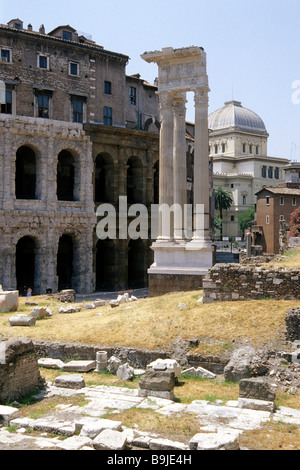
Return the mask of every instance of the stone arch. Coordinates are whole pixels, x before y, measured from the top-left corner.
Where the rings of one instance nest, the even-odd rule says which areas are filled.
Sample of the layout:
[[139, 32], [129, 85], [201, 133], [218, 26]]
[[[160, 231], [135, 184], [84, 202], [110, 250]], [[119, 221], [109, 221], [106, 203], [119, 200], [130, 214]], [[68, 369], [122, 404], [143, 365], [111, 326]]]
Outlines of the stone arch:
[[142, 161], [139, 157], [135, 156], [131, 156], [127, 161], [127, 188], [126, 186], [127, 194], [127, 202], [130, 204], [142, 202], [144, 200], [143, 195], [144, 191], [143, 170], [143, 166]]
[[152, 132], [149, 129], [153, 128], [155, 125], [154, 131], [156, 131], [160, 129], [160, 124], [158, 120], [153, 117], [149, 117], [145, 122], [144, 126], [144, 130], [148, 132]]
[[100, 153], [95, 157], [94, 170], [94, 202], [114, 202], [114, 162], [112, 156], [108, 153]]
[[27, 145], [23, 145], [18, 148], [16, 153], [15, 176], [15, 193], [17, 199], [37, 199], [37, 160], [36, 153], [31, 146]]
[[136, 240], [130, 240], [128, 244], [128, 287], [135, 289], [145, 287], [147, 283], [147, 274], [146, 270], [147, 268], [145, 264], [146, 259], [145, 254], [145, 248], [144, 241], [140, 238]]
[[75, 197], [75, 159], [73, 154], [68, 150], [61, 150], [58, 155], [57, 168], [57, 199], [61, 201], [72, 201], [76, 200]]
[[110, 291], [114, 290], [115, 286], [116, 276], [116, 267], [115, 258], [116, 252], [114, 240], [107, 239], [105, 240], [98, 240], [96, 247], [95, 272], [96, 270], [96, 291]]
[[31, 288], [34, 294], [39, 294], [39, 275], [37, 267], [38, 265], [38, 258], [39, 244], [37, 239], [30, 235], [26, 235], [21, 237], [16, 244], [16, 281], [17, 289], [20, 293], [20, 295], [26, 295], [27, 289]]

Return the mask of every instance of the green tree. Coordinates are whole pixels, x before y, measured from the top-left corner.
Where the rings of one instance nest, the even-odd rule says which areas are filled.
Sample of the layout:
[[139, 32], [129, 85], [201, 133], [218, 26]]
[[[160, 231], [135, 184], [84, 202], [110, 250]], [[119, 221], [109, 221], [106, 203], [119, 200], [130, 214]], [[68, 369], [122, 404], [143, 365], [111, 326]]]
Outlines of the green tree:
[[221, 187], [219, 187], [215, 190], [214, 195], [215, 205], [215, 209], [220, 211], [219, 212], [220, 218], [222, 222], [220, 231], [221, 237], [222, 239], [223, 231], [223, 210], [226, 210], [230, 208], [233, 202], [232, 196], [231, 192], [226, 190]]
[[244, 211], [238, 216], [240, 228], [243, 234], [248, 225], [248, 223], [254, 220], [255, 216], [255, 206], [253, 205], [246, 210]]

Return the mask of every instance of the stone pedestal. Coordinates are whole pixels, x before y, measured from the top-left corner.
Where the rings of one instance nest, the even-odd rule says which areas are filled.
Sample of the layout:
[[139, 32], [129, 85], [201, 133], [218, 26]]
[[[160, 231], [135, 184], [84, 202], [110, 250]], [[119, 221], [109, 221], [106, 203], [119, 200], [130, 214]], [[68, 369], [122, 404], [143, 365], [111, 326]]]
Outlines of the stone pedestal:
[[[206, 54], [202, 48], [190, 47], [181, 49], [165, 48], [160, 51], [146, 53], [141, 56], [145, 61], [157, 63], [159, 68], [158, 87], [161, 126], [160, 130], [159, 181], [159, 204], [158, 237], [151, 247], [154, 252], [154, 262], [148, 271], [149, 277], [149, 295], [153, 296], [172, 291], [188, 290], [201, 288], [203, 277], [207, 274], [213, 263], [213, 250], [210, 232], [210, 198], [208, 132], [208, 78], [206, 72]], [[194, 91], [195, 103], [195, 147], [193, 189], [194, 195], [193, 207], [187, 206], [186, 147], [185, 136], [186, 132], [185, 115], [186, 92]]]

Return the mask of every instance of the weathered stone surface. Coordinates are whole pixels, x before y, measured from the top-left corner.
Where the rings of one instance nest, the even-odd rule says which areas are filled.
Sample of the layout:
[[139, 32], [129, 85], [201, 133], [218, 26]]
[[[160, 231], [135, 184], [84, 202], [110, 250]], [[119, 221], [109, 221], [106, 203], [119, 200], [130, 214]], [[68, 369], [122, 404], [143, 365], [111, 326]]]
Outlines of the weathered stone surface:
[[117, 377], [121, 380], [128, 380], [134, 377], [134, 369], [127, 363], [125, 364], [120, 366], [117, 371]]
[[38, 365], [44, 367], [44, 368], [55, 369], [60, 369], [64, 368], [65, 364], [61, 360], [57, 359], [47, 358], [42, 358], [38, 359]]
[[75, 307], [70, 305], [70, 306], [65, 307], [61, 307], [59, 310], [59, 313], [74, 313], [82, 311], [80, 307]]
[[2, 343], [1, 349], [0, 378], [0, 403], [12, 402], [29, 393], [43, 386], [44, 385], [44, 381], [40, 374], [36, 355], [32, 341], [29, 339], [12, 339]]
[[96, 450], [113, 450], [117, 451], [120, 450], [124, 450], [127, 442], [127, 436], [121, 432], [113, 430], [107, 429], [99, 434], [93, 441], [93, 445]]
[[95, 369], [97, 363], [93, 360], [89, 361], [74, 360], [64, 364], [64, 370], [68, 371], [77, 372], [88, 372]]
[[157, 439], [151, 439], [149, 442], [149, 449], [152, 450], [157, 450], [161, 451], [166, 450], [180, 450], [182, 451], [187, 450], [190, 448], [188, 446], [181, 442], [172, 441], [167, 439], [159, 438], [155, 438]]
[[30, 315], [37, 320], [42, 319], [48, 316], [47, 309], [43, 307], [38, 307], [34, 309], [33, 310]]
[[0, 293], [0, 313], [10, 312], [17, 311], [19, 306], [19, 292], [17, 291], [5, 291], [1, 290]]
[[199, 433], [194, 436], [191, 440], [188, 447], [192, 450], [239, 450], [238, 431], [224, 431], [226, 432], [212, 433]]
[[261, 378], [251, 378], [249, 379], [242, 379], [239, 383], [239, 397], [244, 398], [248, 398], [269, 401], [274, 401], [276, 396], [275, 390], [273, 386], [265, 380]]
[[54, 385], [58, 387], [76, 389], [80, 389], [84, 387], [85, 387], [85, 382], [82, 376], [81, 375], [77, 375], [73, 374], [75, 375], [63, 375], [56, 378], [54, 382]]
[[238, 405], [240, 408], [261, 411], [273, 412], [275, 409], [275, 405], [274, 401], [268, 401], [260, 399], [246, 398], [241, 398], [241, 396], [238, 400]]
[[187, 375], [193, 376], [206, 378], [211, 379], [215, 379], [216, 377], [216, 375], [209, 371], [205, 369], [200, 367], [196, 368], [193, 367], [182, 371], [182, 374]]
[[143, 389], [139, 388], [138, 393], [139, 396], [142, 397], [153, 397], [165, 399], [170, 400], [174, 400], [175, 398], [174, 392], [173, 390], [167, 391], [162, 391], [147, 389]]
[[96, 421], [97, 422], [84, 424], [80, 432], [81, 437], [82, 436], [87, 436], [92, 439], [93, 439], [104, 430], [108, 429], [117, 431], [121, 431], [122, 429], [122, 422], [120, 421], [116, 421], [105, 419], [99, 419]]
[[158, 360], [154, 361], [147, 365], [147, 369], [152, 369], [156, 371], [169, 371], [174, 372], [176, 378], [177, 377], [179, 376], [181, 372], [181, 368], [179, 364], [176, 360], [172, 359], [156, 359]]
[[8, 406], [0, 405], [0, 425], [6, 426], [9, 425], [10, 421], [18, 417], [20, 413], [19, 409], [17, 408]]
[[110, 373], [111, 372], [112, 374], [116, 374], [118, 369], [122, 364], [121, 360], [118, 358], [114, 356], [113, 356], [108, 360], [108, 364], [107, 367]]
[[239, 348], [234, 351], [229, 362], [224, 369], [224, 376], [226, 380], [235, 382], [240, 380], [243, 378], [251, 377], [252, 373], [250, 367], [252, 359], [255, 353], [255, 349], [250, 346], [244, 346], [246, 347]]
[[150, 369], [148, 369], [145, 374], [141, 378], [139, 384], [140, 389], [145, 389], [157, 391], [170, 391], [174, 389], [175, 383], [175, 373], [166, 371], [157, 371]]
[[57, 449], [71, 451], [75, 450], [79, 450], [86, 446], [92, 446], [92, 440], [87, 437], [79, 436], [72, 436], [62, 441], [56, 445]]
[[285, 320], [286, 324], [286, 340], [289, 341], [295, 341], [300, 340], [300, 308], [294, 308], [296, 309], [291, 309], [287, 312]]
[[34, 326], [36, 322], [36, 320], [35, 318], [25, 314], [19, 314], [8, 318], [10, 319], [9, 320], [10, 326]]

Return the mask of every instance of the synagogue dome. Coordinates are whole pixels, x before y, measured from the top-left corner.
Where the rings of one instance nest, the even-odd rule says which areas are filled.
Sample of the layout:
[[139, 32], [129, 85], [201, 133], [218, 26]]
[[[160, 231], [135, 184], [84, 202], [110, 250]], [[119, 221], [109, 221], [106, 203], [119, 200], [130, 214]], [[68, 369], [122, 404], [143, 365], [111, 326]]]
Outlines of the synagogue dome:
[[261, 118], [254, 112], [242, 106], [240, 101], [231, 101], [225, 102], [224, 106], [210, 114], [208, 120], [208, 126], [210, 131], [233, 130], [264, 135], [268, 135], [265, 125]]

